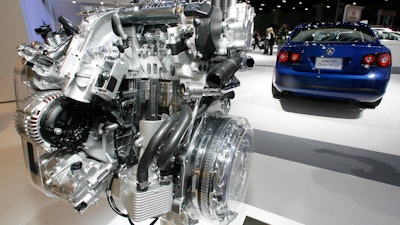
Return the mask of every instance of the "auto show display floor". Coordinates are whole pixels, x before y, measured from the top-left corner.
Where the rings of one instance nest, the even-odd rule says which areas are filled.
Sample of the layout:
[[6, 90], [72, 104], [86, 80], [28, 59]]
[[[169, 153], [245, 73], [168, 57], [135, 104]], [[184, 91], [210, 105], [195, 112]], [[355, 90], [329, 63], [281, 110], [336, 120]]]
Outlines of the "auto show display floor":
[[399, 224], [400, 218], [398, 211], [400, 207], [400, 109], [399, 101], [400, 91], [400, 74], [392, 74], [386, 93], [380, 105], [374, 109], [362, 109], [355, 103], [295, 97], [284, 98], [280, 100], [272, 98], [271, 89], [272, 75], [276, 57], [264, 55], [259, 51], [251, 53], [256, 62], [253, 70], [236, 74], [242, 84], [236, 92], [236, 97], [232, 102], [231, 114], [246, 117], [255, 130], [255, 156], [251, 167], [250, 186], [246, 203], [305, 224], [316, 225], [354, 225]]
[[[255, 136], [255, 152], [250, 170], [250, 180], [246, 203], [250, 207], [302, 224], [313, 225], [354, 225], [399, 224], [400, 192], [400, 74], [393, 74], [382, 103], [376, 109], [360, 109], [355, 103], [310, 99], [297, 97], [278, 100], [273, 98], [271, 92], [272, 73], [276, 55], [263, 55], [261, 51], [255, 51], [251, 54], [257, 62], [252, 70], [236, 73], [242, 85], [236, 90], [236, 97], [232, 102], [231, 114], [247, 118], [254, 128]], [[116, 217], [104, 198], [95, 206], [90, 207], [85, 214], [79, 215], [68, 205], [57, 199], [48, 197], [30, 186], [25, 175], [25, 169], [20, 139], [14, 128], [15, 102], [0, 103], [0, 174], [1, 224], [49, 225], [86, 224], [106, 225], [115, 221]], [[283, 225], [284, 223], [276, 221], [270, 225]]]

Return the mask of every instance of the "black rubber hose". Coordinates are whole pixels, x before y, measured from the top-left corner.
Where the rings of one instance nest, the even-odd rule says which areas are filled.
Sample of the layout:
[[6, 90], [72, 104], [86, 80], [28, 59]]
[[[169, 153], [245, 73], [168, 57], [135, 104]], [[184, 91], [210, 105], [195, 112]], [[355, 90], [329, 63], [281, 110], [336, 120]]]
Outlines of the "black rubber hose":
[[70, 36], [68, 35], [73, 35], [79, 32], [79, 31], [78, 27], [71, 22], [71, 21], [66, 18], [62, 16], [60, 16], [59, 18], [58, 16], [58, 21], [62, 24], [67, 35]]
[[220, 64], [214, 67], [214, 68], [208, 75], [206, 79], [206, 80], [208, 84], [211, 88], [222, 88], [231, 78], [240, 67], [241, 65], [241, 58], [239, 57], [235, 57], [227, 59]]
[[216, 99], [217, 98], [209, 96], [204, 98], [203, 98], [201, 103], [199, 104], [201, 104], [198, 110], [196, 117], [196, 119], [200, 117], [206, 112], [209, 107]]
[[[179, 114], [175, 114], [166, 119], [160, 127], [153, 136], [147, 146], [140, 160], [138, 165], [137, 176], [137, 181], [140, 183], [147, 182], [148, 180], [148, 169], [154, 156], [156, 151], [165, 137], [167, 136], [168, 132], [175, 124], [178, 120], [179, 118]], [[142, 188], [137, 187], [140, 189]]]
[[190, 124], [192, 117], [192, 112], [191, 108], [187, 105], [186, 104], [182, 106], [182, 113], [179, 120], [178, 124], [175, 130], [171, 136], [168, 139], [163, 150], [160, 154], [157, 163], [158, 167], [160, 171], [161, 175], [165, 175], [169, 174], [171, 163], [171, 156], [173, 156], [176, 149], [187, 129]]
[[123, 39], [121, 40], [126, 40], [128, 36], [125, 33], [123, 29], [123, 27], [120, 19], [118, 15], [118, 13], [116, 13], [112, 15], [112, 24], [113, 32], [117, 35]]

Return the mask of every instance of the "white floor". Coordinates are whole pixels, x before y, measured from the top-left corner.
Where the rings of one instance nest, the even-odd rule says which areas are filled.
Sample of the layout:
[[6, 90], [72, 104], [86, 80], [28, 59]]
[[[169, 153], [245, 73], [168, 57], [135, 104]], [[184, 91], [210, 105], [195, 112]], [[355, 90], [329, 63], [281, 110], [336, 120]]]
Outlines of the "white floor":
[[[386, 153], [400, 155], [400, 106], [398, 102], [400, 94], [400, 75], [393, 75], [382, 104], [375, 109], [360, 110], [348, 103], [328, 102], [305, 99], [296, 99], [286, 103], [272, 98], [271, 93], [272, 65], [276, 56], [267, 56], [255, 51], [252, 56], [256, 59], [256, 67], [252, 70], [236, 74], [242, 84], [236, 92], [236, 97], [232, 104], [232, 114], [248, 118], [254, 128], [267, 131]], [[245, 203], [307, 225], [400, 225], [400, 188], [398, 187], [280, 159], [255, 153], [251, 167], [250, 186]], [[41, 192], [32, 188], [25, 177], [24, 165], [19, 137], [15, 131], [13, 121], [15, 103], [1, 103], [0, 108], [0, 188], [0, 224], [58, 225], [69, 224], [109, 224], [116, 217], [103, 198], [96, 207], [90, 207], [85, 214], [79, 215], [68, 205], [58, 200], [44, 196]]]
[[256, 62], [254, 69], [249, 71], [235, 73], [241, 82], [241, 85], [236, 92], [236, 97], [232, 103], [232, 114], [243, 116], [248, 118], [253, 127], [257, 129], [262, 130], [321, 141], [393, 154], [400, 155], [400, 149], [398, 146], [400, 143], [400, 107], [399, 103], [400, 93], [400, 75], [392, 75], [385, 95], [381, 103], [377, 108], [361, 110], [354, 104], [348, 103], [297, 98], [288, 99], [283, 102], [273, 98], [271, 93], [272, 71], [276, 55], [271, 56], [261, 54], [261, 52], [256, 52], [251, 54]]
[[[251, 54], [255, 59], [257, 66], [251, 71], [236, 74], [242, 84], [236, 92], [236, 97], [232, 104], [232, 114], [247, 117], [254, 128], [261, 130], [369, 150], [396, 155], [400, 155], [400, 107], [399, 103], [400, 89], [400, 75], [392, 75], [387, 91], [380, 105], [375, 109], [360, 110], [355, 104], [296, 98], [283, 103], [271, 96], [272, 66], [276, 56], [267, 56], [256, 52]], [[250, 184], [249, 192], [247, 196], [246, 203], [305, 224], [314, 225], [396, 225], [400, 224], [400, 187], [390, 185], [285, 160], [259, 154], [255, 154], [251, 169]]]
[[[304, 224], [294, 221], [278, 215], [274, 214], [246, 204], [244, 204], [239, 214], [229, 225], [243, 225], [247, 217], [254, 219], [267, 224], [274, 225], [304, 225]], [[118, 216], [113, 219], [108, 225], [129, 225], [129, 223], [125, 218]], [[135, 223], [135, 225], [147, 225], [154, 221], [154, 219], [151, 219]], [[195, 225], [215, 225], [204, 221], [200, 221]], [[160, 225], [160, 220], [157, 220], [153, 225]], [[251, 223], [245, 223], [248, 225], [254, 225]]]

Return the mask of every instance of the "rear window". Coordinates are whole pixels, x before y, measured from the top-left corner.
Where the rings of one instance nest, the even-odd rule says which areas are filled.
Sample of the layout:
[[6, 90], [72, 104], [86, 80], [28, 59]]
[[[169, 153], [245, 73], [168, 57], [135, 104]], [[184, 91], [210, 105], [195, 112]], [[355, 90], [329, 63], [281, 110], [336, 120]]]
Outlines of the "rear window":
[[295, 42], [316, 42], [320, 43], [331, 42], [374, 42], [375, 40], [374, 34], [366, 27], [318, 27], [314, 28], [296, 29], [290, 41]]

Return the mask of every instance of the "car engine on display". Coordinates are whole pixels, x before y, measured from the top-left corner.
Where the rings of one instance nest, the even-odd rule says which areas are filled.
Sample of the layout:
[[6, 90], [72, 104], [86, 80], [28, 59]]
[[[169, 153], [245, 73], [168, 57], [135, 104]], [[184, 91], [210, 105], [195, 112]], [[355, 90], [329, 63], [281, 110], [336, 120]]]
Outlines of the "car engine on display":
[[[234, 96], [234, 89], [240, 85], [235, 72], [253, 68], [254, 60], [245, 53], [250, 49], [253, 26], [254, 10], [249, 4], [232, 1], [176, 2], [139, 2], [123, 7], [99, 7], [93, 11], [81, 13], [82, 21], [80, 25], [74, 25], [66, 18], [60, 17], [61, 30], [53, 31], [46, 25], [35, 30], [44, 37], [45, 43], [35, 42], [18, 46], [19, 59], [15, 67], [16, 94], [17, 98], [16, 128], [22, 139], [26, 168], [33, 185], [49, 196], [57, 197], [72, 205], [77, 212], [81, 213], [105, 196], [113, 210], [120, 215], [128, 218], [131, 223], [159, 217], [162, 224], [193, 224], [204, 221], [214, 224], [229, 224], [238, 214], [245, 195], [248, 181], [248, 171], [253, 150], [253, 131], [246, 119], [229, 115], [230, 103]], [[120, 204], [115, 202], [114, 196], [118, 197]]]

